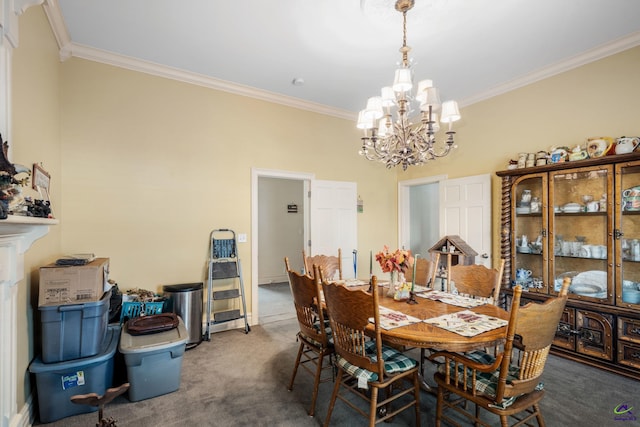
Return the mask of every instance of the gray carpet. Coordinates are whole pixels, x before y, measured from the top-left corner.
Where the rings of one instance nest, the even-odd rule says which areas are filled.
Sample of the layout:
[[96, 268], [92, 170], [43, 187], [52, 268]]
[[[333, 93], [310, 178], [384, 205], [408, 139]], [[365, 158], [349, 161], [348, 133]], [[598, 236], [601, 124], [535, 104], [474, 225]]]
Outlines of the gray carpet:
[[[210, 342], [205, 342], [184, 354], [180, 389], [176, 392], [137, 402], [131, 402], [123, 395], [106, 406], [105, 415], [115, 418], [120, 426], [146, 427], [151, 426], [318, 426], [324, 421], [332, 384], [322, 384], [315, 418], [308, 417], [306, 411], [310, 404], [312, 377], [303, 371], [299, 372], [293, 392], [286, 390], [297, 349], [295, 338], [298, 323], [294, 320], [286, 320], [253, 327], [248, 335], [241, 330], [229, 331], [214, 334]], [[547, 394], [542, 404], [548, 426], [632, 427], [640, 425], [640, 421], [615, 421], [613, 410], [617, 405], [626, 402], [639, 410], [632, 411], [640, 418], [640, 382], [552, 356], [548, 362], [544, 377]], [[332, 425], [349, 426], [367, 425], [363, 419], [338, 401], [332, 419]], [[46, 426], [83, 427], [94, 426], [97, 421], [97, 412], [65, 418]], [[434, 426], [435, 397], [423, 391], [422, 396], [422, 426]], [[412, 411], [407, 411], [384, 425], [394, 426], [414, 425]], [[496, 419], [493, 425], [499, 425]]]

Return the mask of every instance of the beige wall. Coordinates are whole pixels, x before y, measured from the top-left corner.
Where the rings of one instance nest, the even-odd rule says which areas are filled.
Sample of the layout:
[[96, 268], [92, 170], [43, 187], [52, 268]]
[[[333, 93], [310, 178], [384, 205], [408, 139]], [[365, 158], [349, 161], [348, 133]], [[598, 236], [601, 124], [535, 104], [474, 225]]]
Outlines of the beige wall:
[[[31, 9], [20, 17], [19, 47], [13, 52], [12, 85], [12, 138], [9, 142], [12, 148], [12, 162], [30, 167], [34, 163], [42, 163], [44, 168], [51, 174], [52, 189], [51, 198], [54, 207], [61, 205], [60, 144], [59, 127], [60, 123], [59, 70], [60, 68], [56, 44], [46, 18], [41, 7]], [[39, 266], [51, 262], [60, 252], [61, 226], [52, 226], [48, 235], [35, 242], [25, 257], [25, 279], [18, 286], [17, 333], [18, 346], [17, 361], [18, 398], [17, 407], [20, 411], [31, 392], [28, 370], [29, 363], [36, 354], [38, 345], [33, 338], [37, 331], [38, 325], [33, 325], [37, 311], [38, 271]], [[24, 189], [25, 195], [37, 195], [28, 189]]]
[[63, 237], [62, 252], [91, 252], [111, 258], [111, 276], [124, 288], [141, 287], [158, 291], [163, 284], [203, 281], [209, 233], [214, 228], [229, 228], [249, 235], [249, 243], [240, 245], [246, 288], [250, 290], [251, 255], [251, 167], [314, 173], [318, 179], [355, 181], [368, 207], [359, 217], [359, 246], [376, 248], [395, 240], [395, 175], [380, 165], [361, 160], [357, 153], [358, 135], [352, 122], [320, 115], [79, 59], [71, 59], [63, 64], [61, 77], [62, 121], [63, 194], [61, 204]]
[[[21, 285], [19, 323], [20, 348], [18, 372], [26, 378], [28, 362], [34, 355], [32, 302], [37, 267], [65, 253], [92, 252], [112, 259], [112, 276], [124, 289], [136, 287], [159, 290], [163, 284], [203, 281], [209, 231], [224, 227], [249, 234], [249, 242], [239, 248], [246, 272], [250, 271], [251, 207], [250, 171], [252, 167], [315, 173], [318, 179], [355, 181], [366, 208], [358, 217], [359, 246], [363, 253], [397, 241], [396, 184], [400, 180], [447, 173], [451, 178], [494, 172], [505, 168], [507, 161], [521, 151], [535, 152], [553, 145], [574, 145], [593, 135], [639, 135], [640, 47], [465, 108], [458, 130], [459, 151], [448, 157], [410, 171], [388, 171], [381, 165], [365, 161], [357, 155], [359, 136], [351, 122], [74, 58], [59, 65], [55, 44], [41, 7], [33, 7], [20, 17], [21, 46], [14, 54], [13, 161], [26, 164], [42, 161], [52, 175], [53, 208], [61, 223], [44, 239], [36, 242], [26, 261], [28, 287]], [[494, 228], [499, 229], [499, 181], [494, 178]], [[494, 252], [498, 257], [498, 234], [495, 230]], [[250, 277], [245, 277], [246, 289], [251, 289]]]

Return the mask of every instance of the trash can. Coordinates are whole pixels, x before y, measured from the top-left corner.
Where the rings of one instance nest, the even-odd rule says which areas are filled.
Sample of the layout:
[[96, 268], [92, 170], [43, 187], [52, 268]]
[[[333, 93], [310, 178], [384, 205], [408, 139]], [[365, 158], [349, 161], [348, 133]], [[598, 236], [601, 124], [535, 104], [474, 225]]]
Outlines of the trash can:
[[189, 349], [198, 345], [202, 340], [203, 283], [192, 283], [188, 284], [164, 285], [163, 290], [164, 295], [167, 299], [167, 311], [175, 313], [182, 318], [188, 333], [188, 339], [186, 343], [186, 348]]

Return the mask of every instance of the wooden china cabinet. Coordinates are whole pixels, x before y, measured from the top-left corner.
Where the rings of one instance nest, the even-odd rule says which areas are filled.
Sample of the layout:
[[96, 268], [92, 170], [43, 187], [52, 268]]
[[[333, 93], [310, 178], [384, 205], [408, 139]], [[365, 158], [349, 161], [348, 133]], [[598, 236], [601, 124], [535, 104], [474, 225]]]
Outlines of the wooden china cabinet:
[[542, 301], [558, 293], [563, 277], [572, 276], [570, 296], [556, 334], [552, 353], [640, 380], [640, 153], [635, 153], [496, 172], [502, 178], [501, 197], [501, 254], [506, 261], [503, 280], [503, 292], [509, 300], [513, 286], [520, 283], [526, 291], [522, 296], [523, 301]]

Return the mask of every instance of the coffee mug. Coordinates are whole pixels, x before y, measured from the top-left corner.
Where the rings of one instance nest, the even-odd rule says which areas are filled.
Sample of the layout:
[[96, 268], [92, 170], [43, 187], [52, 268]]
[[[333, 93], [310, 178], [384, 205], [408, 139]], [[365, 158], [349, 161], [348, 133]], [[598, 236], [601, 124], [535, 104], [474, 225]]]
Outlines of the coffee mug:
[[524, 280], [529, 278], [530, 277], [532, 273], [531, 270], [527, 270], [522, 268], [516, 270], [516, 279], [520, 280]]

